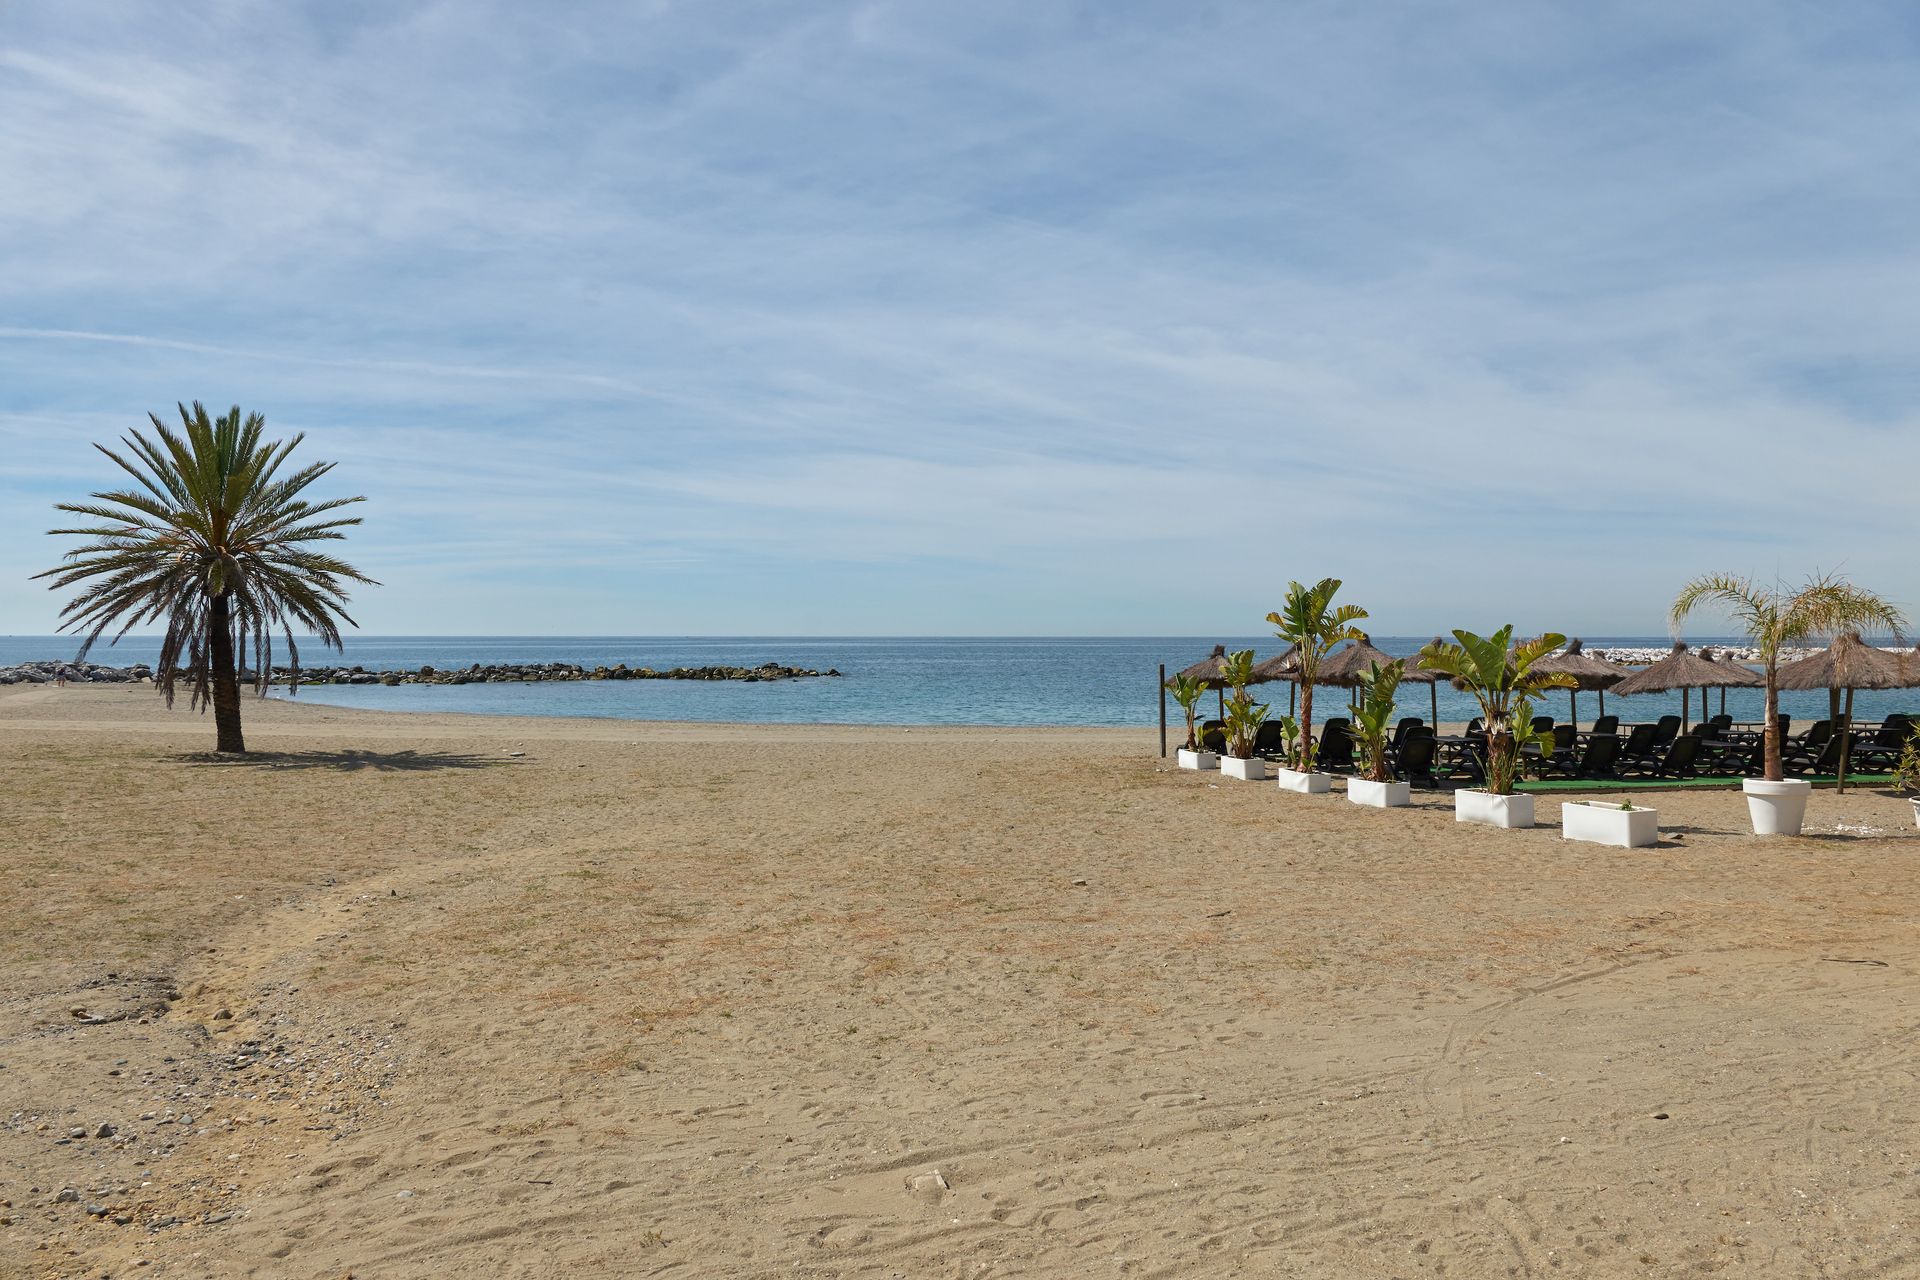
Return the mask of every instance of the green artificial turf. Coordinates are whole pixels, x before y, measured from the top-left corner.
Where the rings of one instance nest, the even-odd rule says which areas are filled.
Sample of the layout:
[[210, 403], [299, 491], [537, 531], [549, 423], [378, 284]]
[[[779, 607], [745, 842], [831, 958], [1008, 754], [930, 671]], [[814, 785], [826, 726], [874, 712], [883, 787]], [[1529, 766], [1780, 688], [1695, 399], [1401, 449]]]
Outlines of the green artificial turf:
[[[1742, 780], [1738, 778], [1698, 778], [1688, 779], [1637, 778], [1633, 779], [1566, 779], [1532, 780], [1517, 784], [1515, 790], [1528, 793], [1543, 792], [1640, 791], [1698, 789], [1739, 789]], [[1849, 785], [1873, 786], [1891, 783], [1891, 774], [1848, 774]], [[1817, 786], [1832, 786], [1838, 784], [1835, 776], [1816, 776], [1809, 779]]]

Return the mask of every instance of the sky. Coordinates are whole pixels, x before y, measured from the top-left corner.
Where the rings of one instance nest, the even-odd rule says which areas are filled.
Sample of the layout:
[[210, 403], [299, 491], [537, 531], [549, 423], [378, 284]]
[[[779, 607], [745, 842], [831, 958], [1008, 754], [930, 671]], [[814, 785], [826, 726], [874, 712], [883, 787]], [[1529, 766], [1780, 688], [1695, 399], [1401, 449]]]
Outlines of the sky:
[[337, 468], [315, 492], [367, 496], [348, 557], [384, 585], [356, 592], [353, 615], [368, 634], [1249, 634], [1292, 580], [1340, 576], [1382, 635], [1457, 627], [1655, 634], [1680, 583], [1710, 570], [1792, 579], [1827, 569], [1920, 607], [1914, 518], [1920, 414], [1920, 11], [1895, 3], [1059, 3], [583, 3], [0, 0], [0, 634], [51, 632], [60, 600], [29, 576], [58, 562], [52, 505], [115, 483], [93, 448], [189, 401], [245, 406]]

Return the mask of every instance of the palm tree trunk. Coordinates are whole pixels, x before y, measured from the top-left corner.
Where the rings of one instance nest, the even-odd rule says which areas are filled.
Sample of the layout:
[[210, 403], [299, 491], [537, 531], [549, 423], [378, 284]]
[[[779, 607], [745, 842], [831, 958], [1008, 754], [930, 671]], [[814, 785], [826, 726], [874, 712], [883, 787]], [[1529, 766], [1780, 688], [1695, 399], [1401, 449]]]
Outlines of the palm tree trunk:
[[1312, 686], [1310, 674], [1303, 669], [1301, 673], [1301, 730], [1302, 772], [1314, 772], [1313, 738], [1312, 733]]
[[1782, 746], [1779, 733], [1777, 671], [1775, 664], [1769, 661], [1765, 673], [1764, 724], [1764, 778], [1768, 781], [1782, 781], [1784, 777], [1781, 755]]
[[240, 693], [228, 598], [223, 594], [213, 599], [209, 614], [209, 657], [212, 670], [212, 702], [217, 736], [216, 752], [244, 754], [246, 750], [242, 730]]

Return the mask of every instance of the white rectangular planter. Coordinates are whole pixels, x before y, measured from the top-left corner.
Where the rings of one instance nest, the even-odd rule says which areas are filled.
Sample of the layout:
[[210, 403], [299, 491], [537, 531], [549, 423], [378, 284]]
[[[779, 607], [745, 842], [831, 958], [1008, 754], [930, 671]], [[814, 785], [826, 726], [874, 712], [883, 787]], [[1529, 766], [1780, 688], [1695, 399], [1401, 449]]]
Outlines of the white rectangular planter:
[[1916, 825], [1920, 827], [1920, 798], [1915, 798], [1910, 801], [1913, 808]]
[[1332, 775], [1322, 772], [1312, 772], [1298, 771], [1287, 768], [1279, 768], [1276, 772], [1277, 783], [1280, 789], [1306, 794], [1327, 794], [1331, 790]]
[[1484, 791], [1462, 789], [1455, 792], [1456, 821], [1512, 829], [1534, 827], [1534, 796], [1525, 794], [1499, 795]]
[[1265, 759], [1257, 757], [1243, 759], [1224, 755], [1220, 760], [1219, 767], [1223, 775], [1247, 781], [1260, 781], [1265, 779]]
[[1180, 768], [1191, 770], [1210, 770], [1218, 767], [1220, 757], [1215, 753], [1208, 751], [1193, 751], [1182, 748], [1177, 751], [1177, 763]]
[[1624, 848], [1648, 847], [1656, 844], [1659, 835], [1657, 810], [1637, 807], [1622, 808], [1619, 804], [1603, 801], [1564, 803], [1561, 810], [1563, 839], [1586, 841]]
[[1352, 803], [1379, 808], [1404, 807], [1410, 803], [1410, 783], [1403, 781], [1378, 782], [1354, 777], [1347, 783], [1347, 796]]

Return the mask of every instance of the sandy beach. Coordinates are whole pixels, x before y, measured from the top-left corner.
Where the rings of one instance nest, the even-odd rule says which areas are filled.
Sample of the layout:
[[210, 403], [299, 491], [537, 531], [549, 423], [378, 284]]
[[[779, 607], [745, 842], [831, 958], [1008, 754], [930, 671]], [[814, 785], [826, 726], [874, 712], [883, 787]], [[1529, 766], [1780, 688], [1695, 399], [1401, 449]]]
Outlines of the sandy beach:
[[0, 691], [7, 894], [0, 901], [0, 1272], [38, 1277], [789, 1276], [1888, 1276], [1920, 1273], [1920, 1106], [1914, 1053], [1919, 845], [1907, 802], [1886, 794], [1815, 795], [1806, 839], [1753, 840], [1737, 792], [1663, 793], [1663, 845], [1631, 853], [1562, 841], [1551, 797], [1534, 832], [1458, 828], [1444, 795], [1397, 814], [1165, 769], [1148, 731], [755, 727], [397, 715], [248, 702], [249, 761], [214, 761], [211, 723], [137, 689], [24, 687]]

